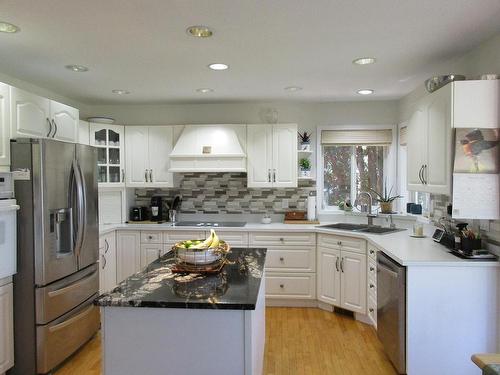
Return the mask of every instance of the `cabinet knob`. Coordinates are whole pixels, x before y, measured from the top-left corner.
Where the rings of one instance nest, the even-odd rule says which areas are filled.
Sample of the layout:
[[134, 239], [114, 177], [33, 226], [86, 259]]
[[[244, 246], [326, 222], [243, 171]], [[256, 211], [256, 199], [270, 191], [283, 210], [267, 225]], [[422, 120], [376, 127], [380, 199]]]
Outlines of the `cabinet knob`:
[[150, 235], [149, 234], [148, 239], [152, 240], [154, 238], [152, 237], [154, 236]]
[[370, 250], [369, 253], [373, 255], [375, 252], [374, 250]]
[[278, 259], [283, 262], [285, 260], [283, 259], [285, 258], [281, 257]]
[[284, 288], [284, 284], [280, 284], [280, 288]]
[[375, 286], [374, 284], [370, 284], [369, 286], [372, 290]]
[[369, 308], [369, 311], [373, 313], [374, 311], [374, 309], [373, 308]]
[[370, 267], [370, 271], [374, 271], [374, 267]]
[[339, 241], [338, 240], [337, 245], [341, 246], [339, 245], [342, 245], [342, 241]]
[[282, 242], [284, 241], [284, 238], [282, 238], [278, 239]]

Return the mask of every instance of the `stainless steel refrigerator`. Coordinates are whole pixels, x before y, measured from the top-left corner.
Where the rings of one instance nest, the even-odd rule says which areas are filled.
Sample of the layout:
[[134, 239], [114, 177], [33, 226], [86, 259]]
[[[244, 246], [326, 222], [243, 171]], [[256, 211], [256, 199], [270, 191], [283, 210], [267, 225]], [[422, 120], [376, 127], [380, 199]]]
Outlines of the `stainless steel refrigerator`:
[[15, 364], [9, 374], [31, 375], [49, 373], [95, 334], [99, 328], [99, 310], [92, 304], [98, 292], [98, 206], [96, 166], [97, 162], [97, 151], [94, 147], [45, 139], [20, 139], [11, 141], [11, 168], [15, 176], [15, 193], [20, 207], [18, 225], [18, 272], [14, 278], [14, 318]]

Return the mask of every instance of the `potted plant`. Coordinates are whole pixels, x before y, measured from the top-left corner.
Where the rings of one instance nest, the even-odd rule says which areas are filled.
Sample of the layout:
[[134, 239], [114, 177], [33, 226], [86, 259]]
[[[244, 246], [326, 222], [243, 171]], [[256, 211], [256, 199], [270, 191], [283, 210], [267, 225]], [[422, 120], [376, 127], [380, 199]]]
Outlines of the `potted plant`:
[[300, 150], [303, 151], [310, 151], [311, 149], [310, 140], [311, 142], [311, 134], [304, 131], [302, 134], [299, 132], [298, 131], [298, 135], [300, 139]]
[[376, 195], [376, 200], [380, 203], [381, 213], [385, 213], [389, 214], [393, 212], [392, 208], [392, 204], [394, 200], [403, 197], [399, 195], [393, 195], [395, 196], [390, 195], [392, 194], [393, 187], [390, 188], [389, 193], [387, 190], [387, 186], [385, 186], [384, 189], [383, 194], [380, 193], [373, 189], [369, 189]]
[[300, 177], [310, 177], [311, 169], [311, 163], [309, 159], [305, 158], [301, 158], [299, 161], [300, 173]]

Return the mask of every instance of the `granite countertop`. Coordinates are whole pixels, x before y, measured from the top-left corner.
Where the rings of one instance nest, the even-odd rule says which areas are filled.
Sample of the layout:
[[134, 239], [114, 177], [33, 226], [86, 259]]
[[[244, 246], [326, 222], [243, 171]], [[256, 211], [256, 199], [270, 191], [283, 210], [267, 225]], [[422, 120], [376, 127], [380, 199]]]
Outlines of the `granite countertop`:
[[206, 309], [254, 310], [256, 304], [264, 268], [266, 249], [256, 248], [233, 248], [227, 257], [229, 262], [220, 273], [208, 275], [173, 273], [171, 269], [174, 263], [174, 256], [172, 251], [150, 264], [146, 269], [131, 276], [122, 282], [112, 291], [99, 296], [94, 303], [99, 306], [173, 308]]

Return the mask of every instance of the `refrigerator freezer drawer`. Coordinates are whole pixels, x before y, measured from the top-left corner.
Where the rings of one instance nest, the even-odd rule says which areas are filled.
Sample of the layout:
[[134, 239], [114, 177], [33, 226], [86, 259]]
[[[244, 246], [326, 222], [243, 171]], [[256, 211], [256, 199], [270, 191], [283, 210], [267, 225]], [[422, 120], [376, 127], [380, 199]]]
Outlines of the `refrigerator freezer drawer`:
[[36, 289], [36, 324], [46, 324], [61, 316], [82, 303], [99, 290], [99, 275], [97, 265], [93, 265], [81, 271], [49, 285], [45, 287]]
[[43, 374], [47, 373], [57, 366], [86, 342], [99, 330], [100, 320], [99, 308], [93, 305], [93, 301], [97, 297], [97, 293], [79, 307], [48, 325], [37, 326], [37, 372]]

